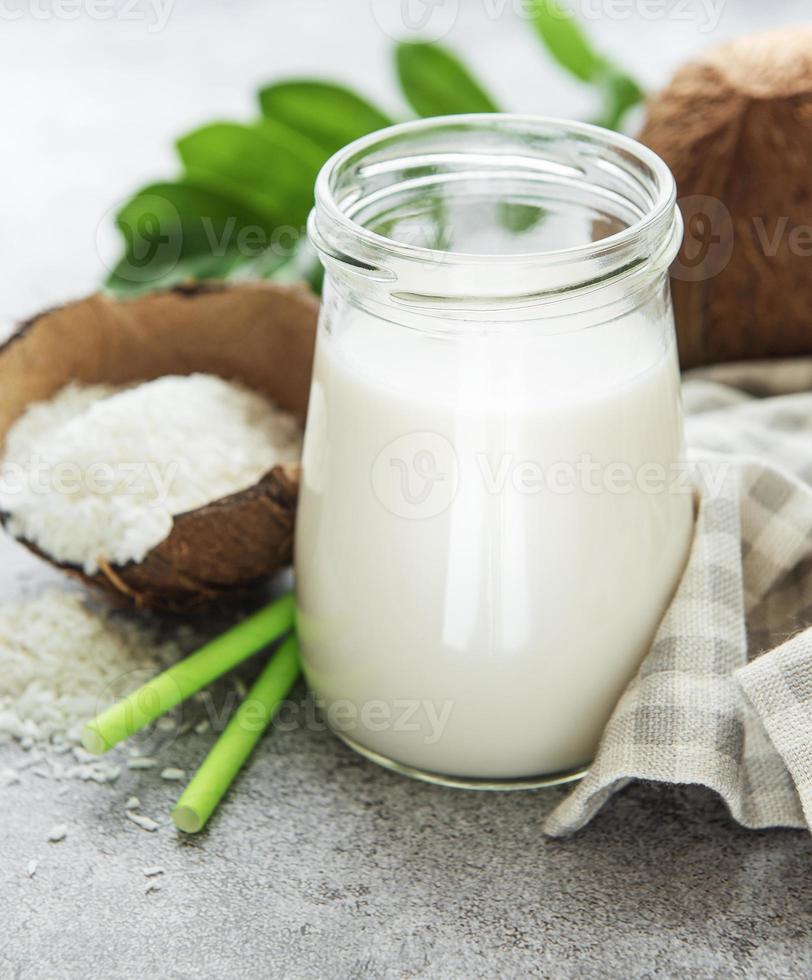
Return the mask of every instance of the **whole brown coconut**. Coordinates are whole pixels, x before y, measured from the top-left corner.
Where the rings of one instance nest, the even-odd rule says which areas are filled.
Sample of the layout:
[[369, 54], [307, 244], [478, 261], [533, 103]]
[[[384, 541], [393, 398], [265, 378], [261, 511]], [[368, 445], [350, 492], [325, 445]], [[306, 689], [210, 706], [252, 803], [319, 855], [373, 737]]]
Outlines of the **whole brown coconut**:
[[[233, 285], [209, 283], [121, 301], [98, 294], [29, 319], [0, 349], [0, 448], [11, 425], [31, 403], [47, 399], [71, 381], [119, 384], [153, 379], [166, 374], [210, 373], [246, 384], [305, 421], [319, 303], [305, 287], [256, 283]], [[245, 589], [290, 564], [299, 477], [298, 464], [273, 467], [254, 487], [176, 517], [171, 535], [140, 562], [119, 566], [103, 564], [100, 573], [89, 577], [75, 567], [53, 564], [109, 594], [147, 607], [184, 611]]]
[[685, 243], [671, 272], [681, 361], [684, 367], [729, 360], [812, 353], [812, 28], [800, 27], [741, 39], [717, 48], [680, 69], [668, 87], [651, 102], [640, 138], [664, 159], [674, 173], [686, 228]]

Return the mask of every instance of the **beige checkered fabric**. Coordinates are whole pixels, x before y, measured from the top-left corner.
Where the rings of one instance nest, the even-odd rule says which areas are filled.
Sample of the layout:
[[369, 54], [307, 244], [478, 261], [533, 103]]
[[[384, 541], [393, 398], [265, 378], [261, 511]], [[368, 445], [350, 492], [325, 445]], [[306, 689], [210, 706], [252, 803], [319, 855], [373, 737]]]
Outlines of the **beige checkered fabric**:
[[584, 826], [611, 796], [633, 779], [706, 785], [721, 795], [735, 819], [748, 828], [812, 826], [812, 359], [729, 366], [689, 374], [684, 385], [687, 432], [698, 503], [695, 537], [686, 570], [644, 663], [616, 707], [589, 773], [547, 819], [544, 830], [553, 837], [569, 834]]

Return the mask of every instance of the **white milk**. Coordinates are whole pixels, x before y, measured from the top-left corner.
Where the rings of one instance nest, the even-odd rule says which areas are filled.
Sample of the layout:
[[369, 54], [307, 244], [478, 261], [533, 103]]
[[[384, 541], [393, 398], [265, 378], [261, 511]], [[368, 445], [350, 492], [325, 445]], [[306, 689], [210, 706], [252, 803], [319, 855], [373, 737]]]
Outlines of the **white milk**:
[[298, 515], [296, 567], [303, 659], [309, 684], [327, 703], [329, 724], [362, 746], [398, 763], [434, 773], [479, 779], [531, 777], [573, 769], [591, 760], [607, 717], [646, 651], [688, 553], [692, 518], [691, 492], [672, 470], [683, 449], [678, 379], [670, 327], [631, 314], [610, 325], [550, 336], [535, 323], [499, 331], [432, 336], [344, 308], [337, 322], [321, 328], [304, 453], [304, 479]]

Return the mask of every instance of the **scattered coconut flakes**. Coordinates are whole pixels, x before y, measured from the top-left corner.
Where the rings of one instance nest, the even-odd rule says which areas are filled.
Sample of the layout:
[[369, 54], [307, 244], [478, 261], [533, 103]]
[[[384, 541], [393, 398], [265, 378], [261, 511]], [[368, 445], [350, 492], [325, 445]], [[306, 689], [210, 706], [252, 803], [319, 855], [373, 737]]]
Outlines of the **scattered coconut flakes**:
[[[103, 782], [114, 782], [118, 779], [122, 771], [120, 766], [111, 764], [106, 765], [102, 764], [97, 764], [97, 770], [100, 775], [104, 777]], [[102, 781], [102, 780], [97, 779], [97, 781]]]
[[162, 886], [159, 882], [153, 881], [147, 884], [145, 888], [145, 894], [149, 894], [153, 892], [159, 892], [162, 888]]
[[140, 756], [129, 758], [127, 765], [128, 769], [133, 770], [143, 770], [155, 768], [158, 764], [156, 759], [152, 757]]
[[160, 774], [162, 779], [169, 781], [183, 781], [186, 777], [185, 771], [181, 769], [173, 767], [164, 768]]
[[19, 774], [15, 769], [6, 766], [0, 769], [0, 787], [5, 788], [21, 781]]
[[[124, 695], [181, 656], [175, 644], [159, 642], [153, 631], [110, 613], [93, 612], [80, 594], [52, 588], [37, 598], [0, 606], [0, 742], [17, 739], [21, 746], [36, 746], [61, 752], [78, 747], [82, 726], [116, 697]], [[44, 756], [37, 750], [18, 767], [39, 763]], [[73, 754], [80, 764], [92, 760], [80, 749]]]
[[140, 799], [136, 796], [130, 796], [127, 801], [125, 805], [126, 810], [140, 809], [141, 805]]
[[36, 873], [39, 863], [37, 859], [33, 859], [28, 862], [27, 867], [27, 874], [29, 878], [33, 878]]
[[153, 877], [165, 874], [165, 868], [161, 866], [150, 866], [143, 869], [143, 873], [145, 877]]
[[[117, 566], [140, 560], [171, 533], [174, 515], [190, 511], [252, 486], [277, 463], [292, 461], [300, 457], [301, 429], [295, 417], [274, 407], [265, 397], [233, 382], [203, 373], [186, 376], [167, 376], [125, 388], [67, 386], [48, 401], [30, 406], [6, 434], [4, 464], [7, 471], [0, 507], [8, 514], [7, 526], [12, 534], [31, 542], [55, 560], [81, 566], [88, 575], [98, 572], [100, 557]], [[78, 476], [67, 494], [55, 479], [43, 484], [43, 461], [46, 474], [58, 474], [67, 463]], [[98, 467], [105, 467], [105, 479], [98, 480]]]
[[50, 831], [47, 838], [48, 842], [53, 843], [59, 843], [67, 837], [68, 830], [65, 824], [60, 824], [54, 826]]
[[76, 766], [66, 771], [66, 775], [72, 778], [77, 778], [85, 782], [91, 781], [100, 784], [111, 783], [116, 781], [121, 773], [121, 767], [116, 765], [96, 762], [97, 763]]
[[146, 831], [153, 832], [158, 830], [159, 824], [152, 819], [144, 815], [136, 813], [130, 810], [126, 810], [126, 817], [142, 829]]

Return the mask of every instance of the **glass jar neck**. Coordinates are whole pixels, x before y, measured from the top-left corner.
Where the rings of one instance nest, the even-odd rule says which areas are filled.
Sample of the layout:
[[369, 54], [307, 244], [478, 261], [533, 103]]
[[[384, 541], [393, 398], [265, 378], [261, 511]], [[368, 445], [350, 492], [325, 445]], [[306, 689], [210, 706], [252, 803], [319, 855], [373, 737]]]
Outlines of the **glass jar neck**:
[[538, 314], [540, 306], [576, 301], [579, 308], [604, 306], [645, 287], [662, 277], [678, 250], [682, 232], [673, 178], [665, 164], [651, 151], [627, 137], [589, 125], [541, 117], [489, 114], [435, 118], [394, 126], [354, 142], [330, 158], [319, 176], [308, 232], [331, 278], [372, 303], [388, 303], [430, 315], [474, 317], [508, 312]]

